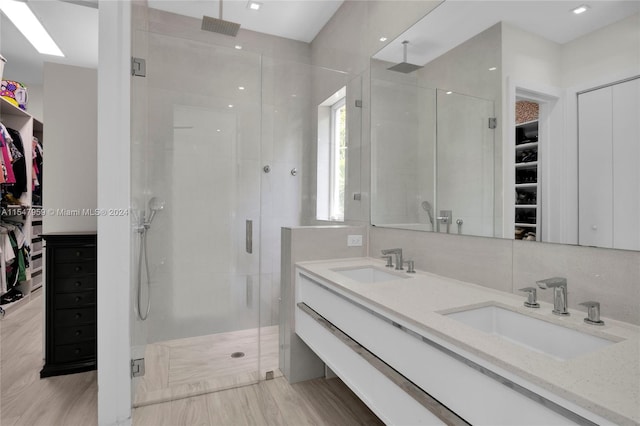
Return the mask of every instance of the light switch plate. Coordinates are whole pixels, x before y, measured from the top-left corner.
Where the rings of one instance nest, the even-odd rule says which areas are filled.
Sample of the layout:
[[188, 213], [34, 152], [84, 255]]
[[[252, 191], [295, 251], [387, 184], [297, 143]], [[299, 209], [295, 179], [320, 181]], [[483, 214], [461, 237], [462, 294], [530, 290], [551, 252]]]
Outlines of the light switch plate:
[[362, 235], [348, 235], [347, 244], [350, 247], [359, 247], [363, 245], [363, 242]]

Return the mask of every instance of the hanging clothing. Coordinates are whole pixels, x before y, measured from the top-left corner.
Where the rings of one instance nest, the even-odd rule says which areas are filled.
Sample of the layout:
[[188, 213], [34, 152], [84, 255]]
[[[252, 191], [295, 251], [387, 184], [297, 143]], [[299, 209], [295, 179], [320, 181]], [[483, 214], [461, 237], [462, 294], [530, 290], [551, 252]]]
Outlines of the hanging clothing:
[[[11, 153], [14, 159], [12, 164], [15, 177], [15, 183], [9, 190], [17, 200], [27, 189], [27, 177], [26, 164], [24, 156], [24, 147], [20, 133], [13, 129], [7, 128], [15, 149], [19, 158], [16, 158], [12, 149]], [[11, 142], [9, 142], [10, 150], [11, 148]]]

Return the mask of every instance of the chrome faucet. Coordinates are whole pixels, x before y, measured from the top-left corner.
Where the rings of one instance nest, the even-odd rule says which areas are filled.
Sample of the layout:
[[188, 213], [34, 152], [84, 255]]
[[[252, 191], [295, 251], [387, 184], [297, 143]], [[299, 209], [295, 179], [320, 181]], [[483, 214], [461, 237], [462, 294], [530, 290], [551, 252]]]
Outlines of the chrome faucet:
[[542, 289], [547, 289], [549, 288], [553, 289], [553, 294], [554, 308], [551, 313], [558, 315], [566, 316], [570, 315], [567, 310], [568, 306], [567, 295], [567, 282], [566, 278], [558, 277], [555, 277], [537, 281], [537, 285]]
[[392, 249], [384, 249], [381, 251], [383, 255], [391, 255], [391, 254], [395, 255], [396, 263], [395, 269], [398, 270], [403, 270], [403, 260], [402, 249], [400, 248], [396, 248]]

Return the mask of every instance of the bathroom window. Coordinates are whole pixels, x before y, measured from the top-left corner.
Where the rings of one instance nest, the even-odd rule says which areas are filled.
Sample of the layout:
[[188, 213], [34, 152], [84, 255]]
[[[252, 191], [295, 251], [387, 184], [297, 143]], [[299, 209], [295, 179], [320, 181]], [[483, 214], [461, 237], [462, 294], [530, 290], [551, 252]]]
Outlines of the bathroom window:
[[317, 185], [317, 220], [344, 221], [347, 143], [346, 112], [346, 87], [343, 87], [318, 106], [318, 154]]

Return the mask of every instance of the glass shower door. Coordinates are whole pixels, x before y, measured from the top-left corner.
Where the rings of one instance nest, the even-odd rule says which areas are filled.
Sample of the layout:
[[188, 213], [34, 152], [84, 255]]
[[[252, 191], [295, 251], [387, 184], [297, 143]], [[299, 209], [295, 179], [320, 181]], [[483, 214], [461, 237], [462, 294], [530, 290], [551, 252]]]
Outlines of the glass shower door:
[[437, 116], [436, 125], [437, 131], [436, 212], [438, 217], [449, 217], [448, 223], [438, 220], [439, 232], [494, 237], [494, 225], [495, 187], [494, 183], [495, 163], [495, 131], [489, 124], [489, 119], [495, 117], [494, 101], [437, 89]]
[[[151, 308], [145, 322], [135, 315], [132, 333], [134, 355], [145, 359], [145, 374], [133, 382], [134, 406], [194, 395], [255, 382], [260, 378], [260, 292], [261, 108], [261, 56], [207, 43], [148, 32], [137, 32], [135, 38], [145, 51], [146, 77], [134, 77], [133, 84], [132, 206], [139, 222], [152, 197], [164, 201], [164, 209], [158, 212], [146, 233], [150, 284], [148, 291], [145, 263], [141, 262], [142, 314], [149, 299]], [[133, 231], [132, 241], [134, 270], [144, 249], [141, 238]], [[131, 280], [137, 286], [137, 276]]]

